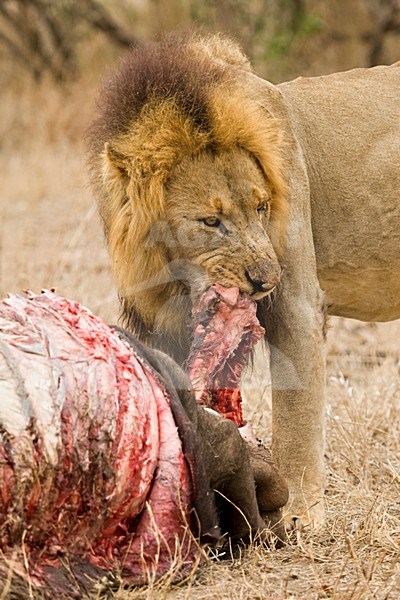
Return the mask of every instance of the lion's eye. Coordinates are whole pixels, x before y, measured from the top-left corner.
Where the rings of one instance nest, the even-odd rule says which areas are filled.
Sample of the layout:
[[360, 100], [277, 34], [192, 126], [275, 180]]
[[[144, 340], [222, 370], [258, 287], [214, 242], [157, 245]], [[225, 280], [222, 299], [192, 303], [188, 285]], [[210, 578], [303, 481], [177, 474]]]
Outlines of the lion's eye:
[[199, 219], [202, 222], [206, 225], [210, 227], [219, 227], [221, 223], [221, 222], [218, 218], [210, 216], [210, 217]]

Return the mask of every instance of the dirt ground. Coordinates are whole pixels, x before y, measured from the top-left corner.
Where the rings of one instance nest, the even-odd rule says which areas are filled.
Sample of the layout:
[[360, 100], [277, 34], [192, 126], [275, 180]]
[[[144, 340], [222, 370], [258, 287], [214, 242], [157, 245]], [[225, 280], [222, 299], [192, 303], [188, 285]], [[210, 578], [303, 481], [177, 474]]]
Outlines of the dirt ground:
[[[399, 355], [400, 323], [368, 324], [332, 318], [328, 344], [327, 485], [327, 523], [320, 531], [297, 534], [286, 547], [277, 551], [253, 547], [234, 559], [227, 555], [216, 560], [209, 558], [190, 580], [178, 586], [171, 585], [168, 579], [143, 589], [113, 591], [111, 595], [117, 599], [152, 598], [184, 599], [231, 598], [306, 599], [333, 598], [343, 600], [367, 598], [396, 599], [400, 597], [400, 400]], [[69, 98], [62, 93], [31, 87], [11, 96], [2, 95], [0, 107], [2, 118], [0, 124], [1, 152], [0, 294], [55, 287], [60, 293], [79, 300], [110, 323], [118, 318], [118, 303], [99, 221], [86, 181], [82, 130], [89, 117], [93, 91], [74, 92]], [[247, 414], [261, 436], [268, 441], [270, 428], [269, 379], [261, 355], [253, 373], [247, 377]]]

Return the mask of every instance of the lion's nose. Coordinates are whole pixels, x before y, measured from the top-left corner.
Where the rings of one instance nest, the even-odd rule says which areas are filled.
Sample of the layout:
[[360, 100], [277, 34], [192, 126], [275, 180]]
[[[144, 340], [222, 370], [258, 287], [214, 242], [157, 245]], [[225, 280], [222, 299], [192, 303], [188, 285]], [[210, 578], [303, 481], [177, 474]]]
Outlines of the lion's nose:
[[265, 282], [261, 280], [253, 279], [250, 274], [246, 269], [245, 274], [246, 278], [251, 285], [252, 285], [254, 293], [255, 292], [261, 292], [268, 291], [263, 287], [269, 284], [265, 284]]
[[270, 268], [266, 268], [260, 269], [258, 268], [245, 270], [245, 275], [248, 282], [252, 285], [253, 289], [253, 293], [267, 293], [275, 287], [279, 281], [280, 275], [280, 270], [271, 265]]

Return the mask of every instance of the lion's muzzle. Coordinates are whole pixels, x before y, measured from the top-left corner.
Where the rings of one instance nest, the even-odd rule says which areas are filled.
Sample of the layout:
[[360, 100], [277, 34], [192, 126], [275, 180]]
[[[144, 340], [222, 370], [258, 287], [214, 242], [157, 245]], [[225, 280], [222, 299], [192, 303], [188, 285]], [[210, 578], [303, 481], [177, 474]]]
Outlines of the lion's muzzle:
[[281, 275], [281, 269], [279, 264], [274, 262], [263, 262], [261, 263], [256, 263], [252, 265], [245, 270], [245, 276], [247, 280], [253, 288], [252, 294], [256, 299], [260, 299], [270, 293], [276, 286], [279, 283]]

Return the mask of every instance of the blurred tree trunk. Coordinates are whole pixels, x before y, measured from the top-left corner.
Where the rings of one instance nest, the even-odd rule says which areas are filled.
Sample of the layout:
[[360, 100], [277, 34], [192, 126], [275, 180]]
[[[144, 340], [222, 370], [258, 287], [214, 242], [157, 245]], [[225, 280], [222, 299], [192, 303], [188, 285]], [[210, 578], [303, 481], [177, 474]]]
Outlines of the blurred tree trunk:
[[114, 43], [126, 47], [136, 43], [136, 39], [121, 29], [106, 9], [96, 0], [16, 0], [0, 0], [0, 44], [6, 47], [15, 60], [30, 71], [35, 80], [40, 80], [47, 72], [58, 84], [75, 76], [77, 68], [77, 45], [82, 31], [95, 30], [103, 32]]
[[387, 35], [391, 33], [400, 34], [400, 0], [369, 0], [369, 9], [374, 22], [373, 28], [365, 37], [368, 43], [369, 48], [368, 55], [368, 66], [371, 67], [380, 64], [384, 61], [384, 45]]

